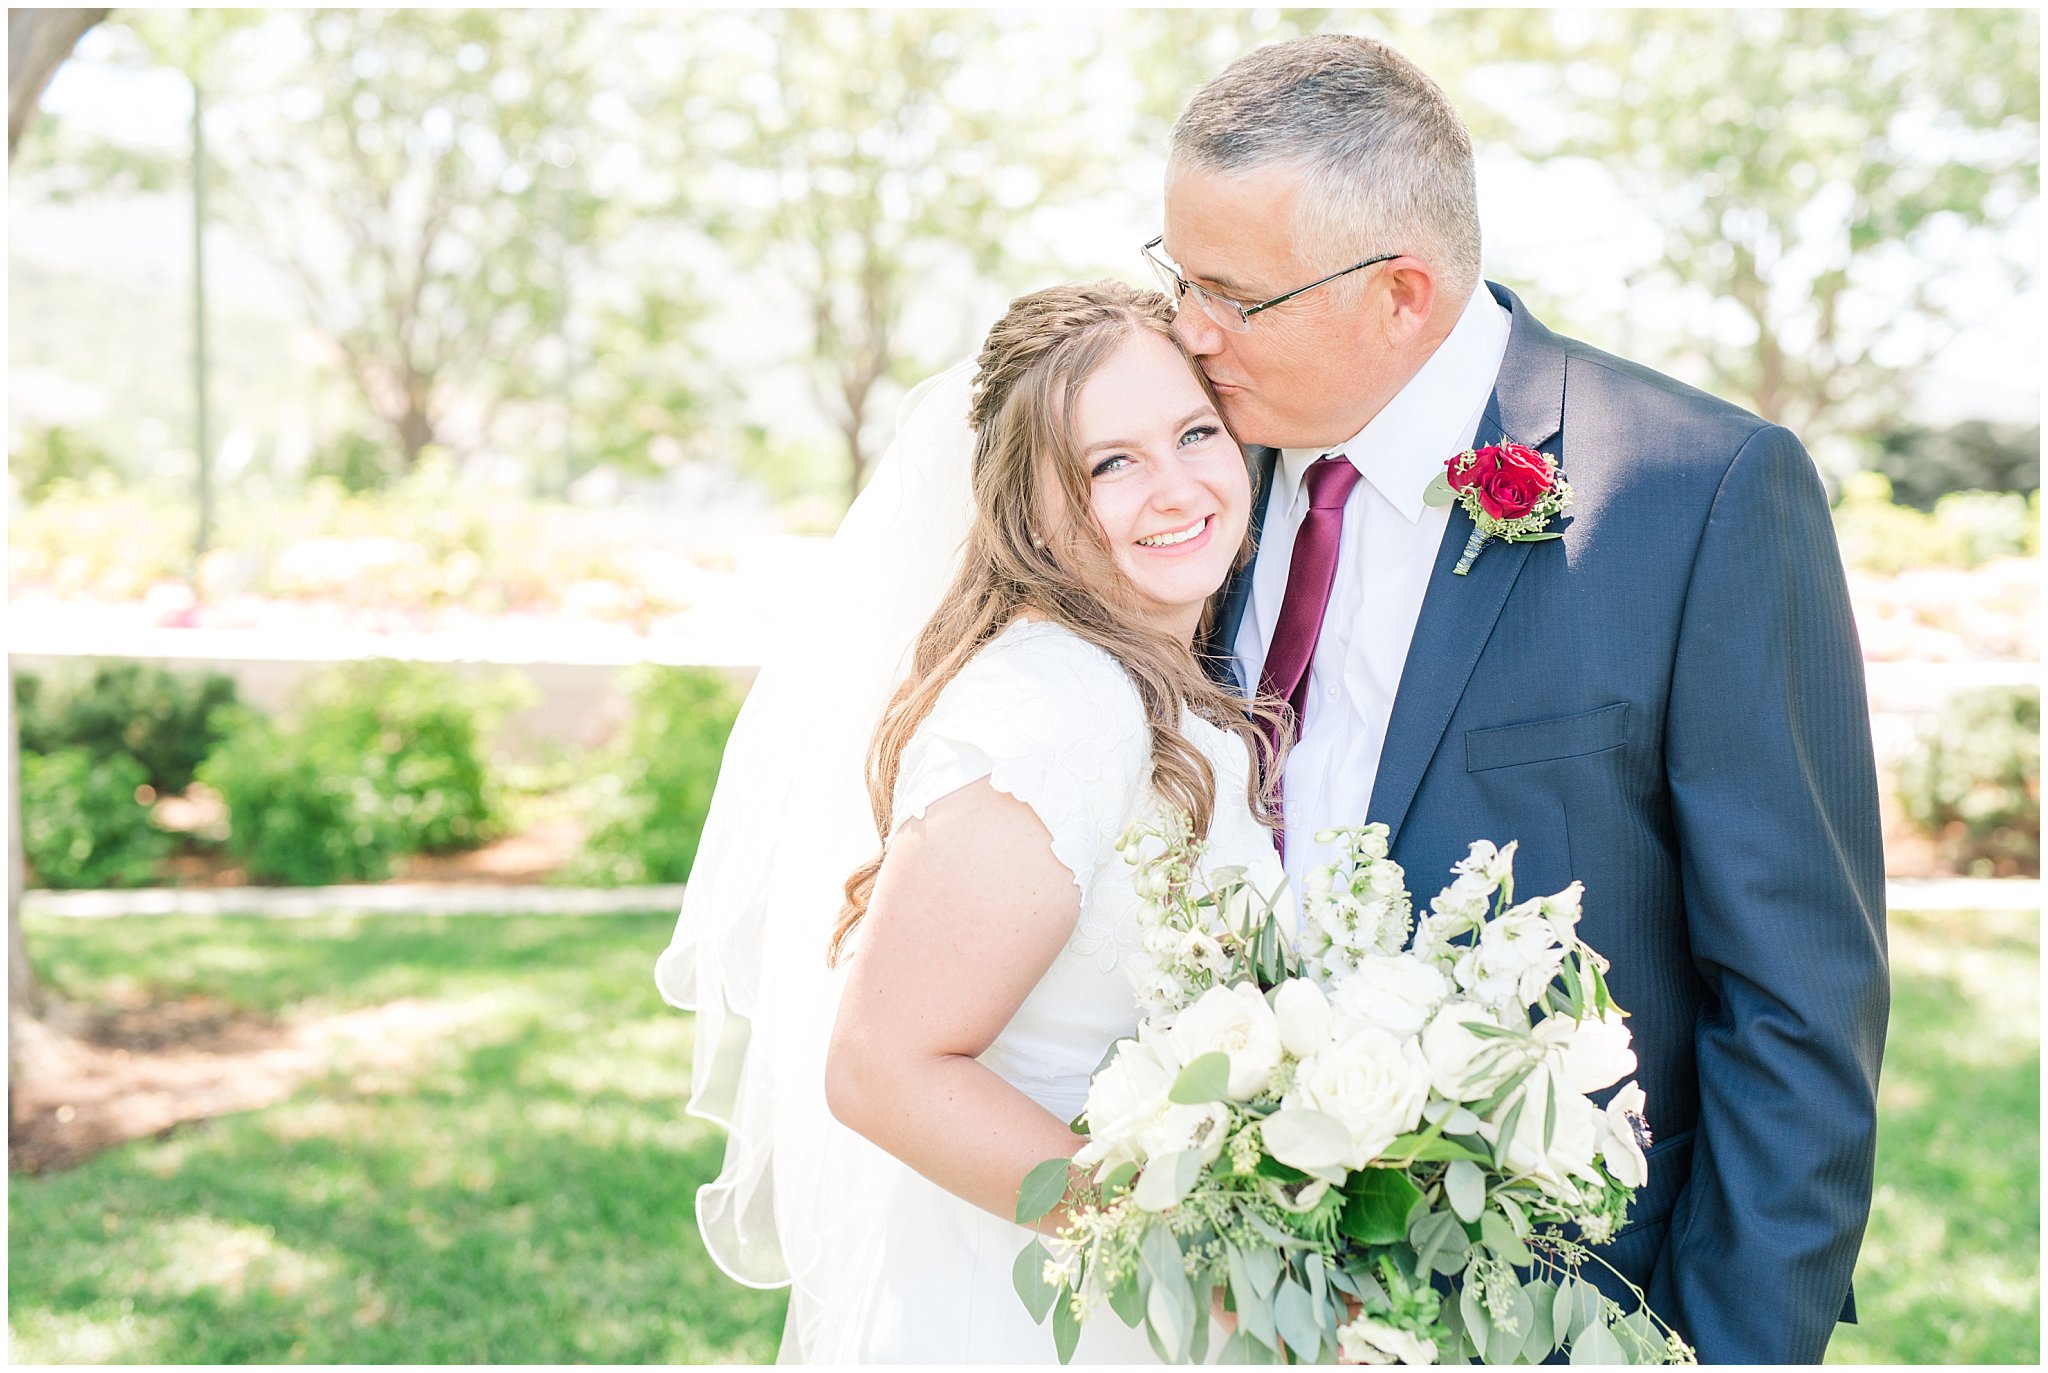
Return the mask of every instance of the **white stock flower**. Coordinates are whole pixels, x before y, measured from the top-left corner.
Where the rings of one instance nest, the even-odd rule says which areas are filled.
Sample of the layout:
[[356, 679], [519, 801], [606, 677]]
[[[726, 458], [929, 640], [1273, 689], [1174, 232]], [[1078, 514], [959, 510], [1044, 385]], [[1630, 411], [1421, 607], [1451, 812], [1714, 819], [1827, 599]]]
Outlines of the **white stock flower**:
[[1478, 840], [1471, 843], [1466, 857], [1453, 865], [1453, 873], [1470, 874], [1481, 878], [1492, 887], [1497, 887], [1512, 875], [1513, 857], [1519, 841], [1510, 841], [1507, 845], [1497, 848], [1491, 841]]
[[1374, 1026], [1363, 1026], [1302, 1063], [1279, 1115], [1290, 1107], [1327, 1116], [1340, 1124], [1348, 1136], [1348, 1151], [1335, 1161], [1354, 1171], [1380, 1156], [1395, 1138], [1417, 1127], [1428, 1095], [1430, 1071], [1420, 1049], [1412, 1039], [1399, 1040]]
[[1284, 1049], [1298, 1059], [1310, 1058], [1330, 1044], [1333, 1030], [1333, 1017], [1327, 997], [1317, 984], [1305, 978], [1291, 978], [1282, 983], [1275, 994], [1272, 1003], [1277, 1029]]
[[1376, 1364], [1434, 1365], [1437, 1355], [1436, 1343], [1362, 1313], [1338, 1329], [1339, 1353], [1340, 1361], [1356, 1364]]
[[1227, 975], [1231, 965], [1230, 959], [1216, 939], [1204, 932], [1199, 930], [1189, 932], [1181, 936], [1175, 955], [1176, 961], [1181, 968], [1189, 970], [1198, 969], [1205, 970], [1216, 976]]
[[1598, 1013], [1576, 1021], [1564, 1014], [1552, 1014], [1537, 1025], [1533, 1035], [1557, 1063], [1564, 1081], [1573, 1091], [1585, 1094], [1605, 1089], [1635, 1071], [1638, 1059], [1631, 1046], [1631, 1033], [1620, 1015]]
[[1497, 1028], [1497, 1022], [1480, 1006], [1464, 1002], [1454, 1002], [1442, 1007], [1421, 1035], [1420, 1045], [1430, 1070], [1432, 1087], [1440, 1098], [1457, 1102], [1479, 1101], [1489, 1095], [1504, 1082], [1525, 1058], [1516, 1040], [1498, 1037], [1485, 1037], [1469, 1028], [1474, 1024]]
[[1536, 904], [1547, 919], [1562, 932], [1569, 935], [1573, 932], [1582, 914], [1582, 900], [1584, 888], [1582, 881], [1574, 880], [1564, 889], [1550, 896], [1536, 898]]
[[1508, 1174], [1530, 1178], [1546, 1193], [1571, 1205], [1581, 1200], [1572, 1175], [1598, 1182], [1599, 1176], [1593, 1162], [1599, 1143], [1596, 1122], [1600, 1114], [1585, 1097], [1572, 1091], [1557, 1076], [1555, 1065], [1547, 1060], [1536, 1067], [1521, 1086], [1481, 1126], [1480, 1133], [1488, 1142], [1497, 1144], [1507, 1117], [1521, 1107], [1504, 1161]]
[[1487, 912], [1496, 886], [1480, 874], [1462, 873], [1432, 899], [1431, 910], [1447, 924], [1469, 927], [1479, 922]]
[[1452, 990], [1443, 973], [1428, 963], [1408, 955], [1369, 954], [1358, 961], [1357, 966], [1336, 979], [1329, 1001], [1338, 1012], [1381, 1028], [1400, 1038], [1416, 1036]]
[[1633, 1188], [1643, 1187], [1648, 1181], [1647, 1158], [1630, 1116], [1643, 1116], [1647, 1098], [1637, 1082], [1629, 1082], [1616, 1093], [1598, 1120], [1600, 1139], [1599, 1150], [1608, 1170], [1621, 1185]]
[[1565, 951], [1550, 923], [1527, 902], [1484, 924], [1476, 944], [1458, 955], [1454, 973], [1459, 986], [1481, 1001], [1497, 1007], [1527, 1007], [1536, 1003], [1562, 968]]
[[1269, 1090], [1283, 1052], [1274, 1012], [1254, 983], [1245, 982], [1211, 988], [1178, 1016], [1169, 1034], [1175, 1053], [1186, 1064], [1206, 1053], [1222, 1052], [1230, 1062], [1227, 1090], [1232, 1100], [1247, 1101]]

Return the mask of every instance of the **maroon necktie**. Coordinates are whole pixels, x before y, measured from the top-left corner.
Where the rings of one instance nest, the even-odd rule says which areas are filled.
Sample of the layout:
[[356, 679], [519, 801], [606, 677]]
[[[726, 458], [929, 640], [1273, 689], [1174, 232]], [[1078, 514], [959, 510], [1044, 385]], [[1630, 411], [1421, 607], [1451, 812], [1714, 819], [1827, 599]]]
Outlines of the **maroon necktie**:
[[1295, 537], [1284, 597], [1261, 674], [1260, 693], [1289, 703], [1299, 737], [1304, 715], [1310, 666], [1337, 567], [1344, 503], [1362, 474], [1347, 458], [1339, 454], [1318, 459], [1307, 471], [1305, 481], [1310, 507]]

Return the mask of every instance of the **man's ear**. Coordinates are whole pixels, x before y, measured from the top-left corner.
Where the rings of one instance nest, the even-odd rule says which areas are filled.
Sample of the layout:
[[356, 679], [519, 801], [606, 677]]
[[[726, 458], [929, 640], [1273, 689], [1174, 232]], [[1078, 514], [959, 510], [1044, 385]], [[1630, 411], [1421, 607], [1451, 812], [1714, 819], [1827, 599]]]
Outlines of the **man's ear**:
[[1382, 266], [1374, 314], [1383, 331], [1386, 344], [1392, 351], [1401, 352], [1429, 330], [1436, 305], [1437, 285], [1433, 268], [1417, 257], [1400, 257]]

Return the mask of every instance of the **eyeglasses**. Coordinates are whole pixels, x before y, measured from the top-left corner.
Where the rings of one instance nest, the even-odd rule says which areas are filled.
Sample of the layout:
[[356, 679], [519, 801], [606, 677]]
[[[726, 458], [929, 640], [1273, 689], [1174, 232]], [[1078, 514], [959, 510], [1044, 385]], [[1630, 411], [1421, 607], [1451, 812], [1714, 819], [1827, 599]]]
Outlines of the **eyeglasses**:
[[1312, 283], [1256, 304], [1247, 306], [1212, 292], [1190, 281], [1159, 250], [1164, 241], [1163, 234], [1146, 243], [1141, 251], [1166, 292], [1175, 299], [1176, 309], [1182, 299], [1191, 295], [1208, 319], [1220, 327], [1234, 333], [1248, 333], [1252, 316], [1347, 274], [1404, 256], [1398, 253], [1377, 255], [1330, 274]]

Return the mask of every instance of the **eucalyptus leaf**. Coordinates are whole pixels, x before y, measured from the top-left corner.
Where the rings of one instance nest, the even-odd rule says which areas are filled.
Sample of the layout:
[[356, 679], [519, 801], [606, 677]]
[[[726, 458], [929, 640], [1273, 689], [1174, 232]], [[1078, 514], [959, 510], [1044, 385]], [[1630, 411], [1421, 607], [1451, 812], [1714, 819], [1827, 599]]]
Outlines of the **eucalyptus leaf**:
[[1543, 1141], [1543, 1148], [1547, 1154], [1553, 1147], [1557, 1117], [1557, 1080], [1555, 1074], [1546, 1074], [1546, 1096]]
[[1324, 1256], [1319, 1252], [1311, 1252], [1306, 1258], [1304, 1267], [1308, 1281], [1308, 1288], [1313, 1305], [1320, 1307], [1325, 1304], [1327, 1297], [1327, 1288]]
[[1554, 1320], [1553, 1293], [1549, 1284], [1541, 1280], [1533, 1280], [1523, 1285], [1524, 1298], [1529, 1302], [1529, 1321], [1525, 1330], [1519, 1357], [1520, 1361], [1533, 1364], [1541, 1362], [1557, 1349], [1558, 1342]]
[[1115, 1166], [1103, 1179], [1100, 1185], [1105, 1192], [1112, 1194], [1128, 1186], [1139, 1170], [1135, 1162], [1127, 1160]]
[[1477, 1350], [1484, 1351], [1494, 1339], [1494, 1328], [1483, 1302], [1478, 1283], [1472, 1282], [1464, 1285], [1459, 1295], [1458, 1309], [1466, 1335]]
[[1134, 1270], [1108, 1294], [1107, 1301], [1110, 1308], [1127, 1327], [1136, 1328], [1144, 1318], [1145, 1310], [1144, 1295], [1141, 1290], [1138, 1274]]
[[1429, 1137], [1419, 1133], [1410, 1133], [1396, 1138], [1385, 1149], [1385, 1157], [1423, 1162], [1462, 1159], [1491, 1163], [1491, 1155], [1483, 1149], [1447, 1135]]
[[1630, 1357], [1630, 1362], [1641, 1363], [1661, 1362], [1665, 1342], [1650, 1316], [1641, 1309], [1630, 1313], [1614, 1325], [1614, 1332], [1620, 1339]]
[[1281, 1275], [1284, 1265], [1280, 1255], [1272, 1250], [1260, 1248], [1242, 1252], [1245, 1267], [1255, 1293], [1264, 1298], [1270, 1298]]
[[1322, 1340], [1321, 1331], [1308, 1291], [1290, 1277], [1282, 1281], [1274, 1299], [1273, 1316], [1280, 1338], [1285, 1341], [1290, 1361], [1296, 1363], [1311, 1363], [1316, 1361]]
[[1155, 1273], [1147, 1301], [1146, 1313], [1148, 1324], [1164, 1349], [1163, 1360], [1170, 1363], [1186, 1362], [1195, 1316], [1192, 1299], [1184, 1274], [1169, 1279]]
[[1353, 1175], [1338, 1225], [1343, 1234], [1365, 1245], [1396, 1244], [1406, 1236], [1413, 1214], [1424, 1198], [1421, 1190], [1402, 1171], [1370, 1168]]
[[1426, 506], [1433, 508], [1444, 508], [1453, 503], [1457, 498], [1455, 490], [1449, 484], [1447, 471], [1438, 471], [1425, 487], [1422, 498]]
[[1495, 1323], [1485, 1347], [1485, 1361], [1495, 1364], [1513, 1363], [1519, 1356], [1534, 1318], [1533, 1304], [1525, 1293], [1517, 1286], [1514, 1297], [1515, 1307], [1509, 1320]]
[[1574, 1365], [1608, 1365], [1628, 1362], [1621, 1345], [1603, 1322], [1596, 1322], [1587, 1326], [1573, 1342], [1569, 1362]]
[[1192, 1308], [1191, 1331], [1187, 1362], [1200, 1365], [1206, 1361], [1212, 1322], [1209, 1315], [1213, 1299], [1213, 1290], [1203, 1283], [1190, 1278], [1190, 1296]]
[[1177, 1205], [1199, 1177], [1202, 1157], [1194, 1149], [1153, 1156], [1148, 1162], [1131, 1194], [1132, 1203], [1142, 1211], [1163, 1212]]
[[1539, 531], [1513, 536], [1509, 541], [1514, 542], [1535, 542], [1551, 540], [1562, 537], [1562, 531]]
[[1171, 1102], [1184, 1105], [1198, 1105], [1228, 1100], [1229, 1057], [1221, 1052], [1208, 1052], [1197, 1057], [1181, 1070], [1168, 1094]]
[[1486, 1177], [1476, 1165], [1466, 1159], [1457, 1159], [1450, 1163], [1444, 1178], [1445, 1197], [1460, 1220], [1469, 1223], [1479, 1220], [1485, 1208], [1486, 1192]]
[[1558, 1281], [1552, 1300], [1552, 1313], [1553, 1329], [1561, 1343], [1575, 1333], [1572, 1321], [1575, 1308], [1574, 1283], [1578, 1280], [1568, 1272]]
[[1042, 1218], [1058, 1205], [1066, 1193], [1070, 1177], [1071, 1159], [1061, 1157], [1044, 1160], [1027, 1174], [1020, 1187], [1016, 1213], [1016, 1223], [1029, 1226]]
[[1058, 1289], [1044, 1282], [1044, 1267], [1051, 1259], [1051, 1254], [1039, 1240], [1033, 1239], [1018, 1255], [1013, 1265], [1013, 1285], [1035, 1323], [1042, 1324], [1058, 1296]]
[[1501, 1124], [1494, 1149], [1493, 1162], [1496, 1167], [1505, 1169], [1508, 1150], [1517, 1130], [1520, 1119], [1527, 1104], [1527, 1096], [1523, 1095], [1515, 1100]]
[[1516, 1267], [1526, 1267], [1534, 1261], [1534, 1256], [1515, 1231], [1512, 1223], [1498, 1212], [1488, 1210], [1479, 1219], [1482, 1241], [1497, 1257]]
[[1053, 1312], [1053, 1331], [1057, 1356], [1060, 1363], [1064, 1365], [1070, 1362], [1077, 1346], [1080, 1333], [1080, 1321], [1074, 1312], [1072, 1300], [1062, 1300], [1055, 1304]]

